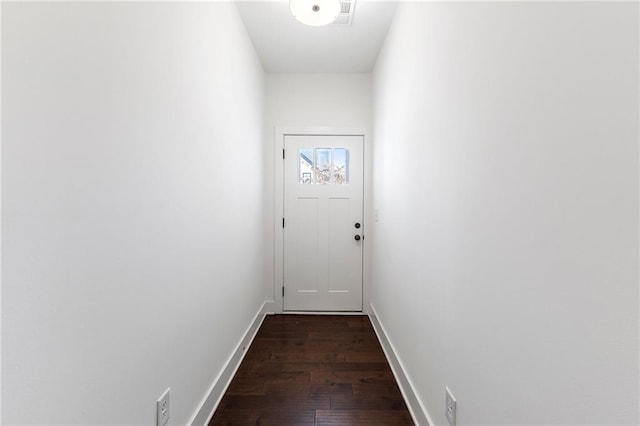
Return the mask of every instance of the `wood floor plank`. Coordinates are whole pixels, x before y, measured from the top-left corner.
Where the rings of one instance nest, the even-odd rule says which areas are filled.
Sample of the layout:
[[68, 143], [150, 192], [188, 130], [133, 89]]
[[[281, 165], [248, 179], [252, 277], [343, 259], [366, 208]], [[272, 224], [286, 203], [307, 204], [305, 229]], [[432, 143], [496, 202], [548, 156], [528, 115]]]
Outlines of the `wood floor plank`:
[[372, 425], [379, 426], [396, 426], [413, 425], [412, 419], [408, 411], [394, 411], [372, 410], [317, 410], [315, 426], [368, 426]]
[[293, 397], [307, 397], [322, 396], [353, 395], [353, 388], [351, 384], [334, 384], [330, 385], [320, 384], [302, 384], [280, 383], [269, 383], [264, 385], [263, 389], [265, 394], [274, 395], [285, 395]]
[[364, 316], [320, 315], [272, 315], [266, 317], [235, 376], [220, 403], [209, 425], [412, 425], [410, 415], [368, 317]]
[[330, 402], [331, 410], [406, 410], [407, 408], [405, 403], [401, 396], [393, 395], [382, 395], [378, 394], [372, 395], [363, 394], [353, 395], [344, 394], [342, 395], [332, 395], [330, 398]]
[[242, 409], [238, 410], [226, 410], [223, 416], [216, 415], [209, 424], [211, 426], [242, 426], [246, 425], [277, 426], [313, 426], [315, 423], [315, 410], [288, 412], [284, 412], [277, 410], [255, 410]]
[[332, 363], [332, 371], [336, 372], [337, 371], [391, 371], [389, 364], [385, 362], [344, 362], [340, 363]]
[[270, 359], [274, 361], [287, 362], [337, 362], [346, 361], [346, 355], [342, 353], [330, 352], [307, 351], [301, 350], [299, 351], [274, 352]]
[[350, 353], [346, 353], [344, 359], [345, 362], [387, 362], [386, 358], [383, 352], [352, 352]]
[[324, 371], [332, 371], [334, 363], [324, 362], [287, 362], [282, 364], [282, 372], [301, 372]]
[[357, 395], [358, 394], [384, 394], [388, 392], [388, 383], [383, 383], [377, 382], [379, 383], [353, 383], [352, 385], [353, 393]]
[[311, 372], [311, 383], [318, 384], [351, 383], [388, 383], [392, 385], [396, 382], [391, 371], [339, 371], [337, 372]]
[[330, 397], [327, 395], [310, 395], [312, 396], [301, 395], [293, 397], [284, 395], [225, 395], [219, 406], [221, 410], [235, 409], [270, 410], [279, 410], [283, 412], [288, 412], [305, 411], [323, 409], [330, 409]]

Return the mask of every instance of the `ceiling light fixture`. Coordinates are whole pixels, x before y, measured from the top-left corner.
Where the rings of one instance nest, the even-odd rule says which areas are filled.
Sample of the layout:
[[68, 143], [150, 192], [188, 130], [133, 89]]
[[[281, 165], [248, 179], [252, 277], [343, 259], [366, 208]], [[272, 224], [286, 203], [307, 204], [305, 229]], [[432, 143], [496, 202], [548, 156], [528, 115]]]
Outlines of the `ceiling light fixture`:
[[331, 23], [337, 18], [341, 11], [341, 4], [340, 0], [290, 0], [290, 12], [296, 19], [304, 24], [311, 26], [323, 26]]

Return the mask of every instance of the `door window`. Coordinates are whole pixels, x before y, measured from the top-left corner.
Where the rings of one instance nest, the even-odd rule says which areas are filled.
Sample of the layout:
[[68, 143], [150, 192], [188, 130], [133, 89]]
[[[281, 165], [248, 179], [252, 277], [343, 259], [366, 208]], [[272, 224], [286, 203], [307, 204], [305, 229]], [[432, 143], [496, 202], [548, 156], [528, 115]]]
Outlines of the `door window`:
[[345, 148], [303, 148], [299, 150], [299, 171], [298, 175], [300, 184], [320, 184], [324, 185], [329, 184], [343, 185], [349, 183], [349, 149]]

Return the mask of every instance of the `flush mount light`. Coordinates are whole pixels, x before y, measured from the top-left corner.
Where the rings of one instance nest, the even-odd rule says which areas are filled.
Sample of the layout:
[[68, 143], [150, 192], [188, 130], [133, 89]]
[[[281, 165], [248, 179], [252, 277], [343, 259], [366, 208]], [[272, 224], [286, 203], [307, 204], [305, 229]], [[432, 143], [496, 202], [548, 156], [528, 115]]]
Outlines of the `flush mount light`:
[[337, 18], [341, 11], [341, 5], [340, 0], [290, 0], [290, 13], [299, 21], [310, 26], [323, 26], [331, 23]]

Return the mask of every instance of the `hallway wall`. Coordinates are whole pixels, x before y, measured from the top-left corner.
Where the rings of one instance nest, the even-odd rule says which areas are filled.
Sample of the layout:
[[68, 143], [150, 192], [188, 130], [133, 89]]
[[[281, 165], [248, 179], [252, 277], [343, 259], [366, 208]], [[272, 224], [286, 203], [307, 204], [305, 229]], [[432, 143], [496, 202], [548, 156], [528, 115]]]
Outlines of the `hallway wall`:
[[[265, 135], [266, 165], [265, 176], [274, 177], [275, 127], [324, 127], [372, 129], [371, 74], [293, 74], [266, 74], [265, 124]], [[265, 227], [267, 231], [265, 266], [266, 273], [264, 290], [266, 300], [274, 300], [274, 225], [275, 221], [274, 214], [275, 182], [273, 178], [264, 180], [263, 187], [266, 203]]]
[[458, 401], [458, 424], [638, 424], [638, 177], [638, 48], [638, 3], [501, 3], [413, 3], [400, 5], [374, 72], [374, 203], [380, 214], [374, 230], [373, 279], [373, 305], [428, 412], [436, 424], [448, 424], [444, 415], [445, 386], [449, 386]]
[[263, 274], [263, 108], [264, 74], [233, 3], [6, 3], [2, 3], [2, 286], [2, 388], [3, 424], [155, 424], [155, 400], [171, 386], [171, 425], [186, 424], [262, 304]]

